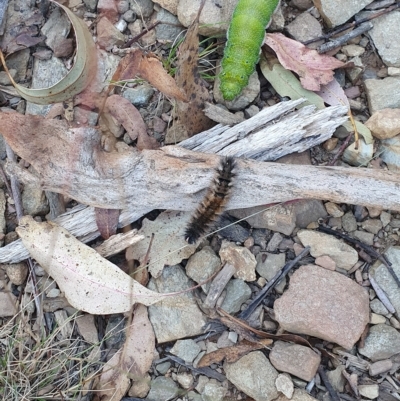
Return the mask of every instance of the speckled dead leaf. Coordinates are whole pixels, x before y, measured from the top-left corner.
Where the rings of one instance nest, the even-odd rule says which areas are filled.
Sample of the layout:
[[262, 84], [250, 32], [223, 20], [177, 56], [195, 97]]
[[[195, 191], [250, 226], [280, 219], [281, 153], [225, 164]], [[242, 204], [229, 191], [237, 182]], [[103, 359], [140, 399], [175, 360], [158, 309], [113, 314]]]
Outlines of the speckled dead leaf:
[[118, 351], [106, 364], [103, 369], [103, 373], [97, 386], [96, 393], [100, 396], [102, 401], [114, 399], [118, 400], [125, 395], [130, 385], [131, 378], [135, 382], [142, 380], [151, 367], [154, 354], [155, 342], [155, 337], [153, 329], [148, 316], [147, 308], [142, 305], [138, 305], [135, 310], [131, 324], [127, 328], [125, 333], [126, 339], [123, 348]]
[[126, 255], [127, 260], [139, 260], [141, 263], [147, 252], [152, 235], [154, 232], [154, 239], [150, 251], [150, 256], [149, 270], [152, 276], [156, 278], [160, 276], [165, 265], [175, 265], [188, 258], [193, 254], [196, 248], [194, 245], [188, 245], [184, 238], [184, 230], [191, 216], [190, 213], [175, 211], [168, 211], [160, 214], [156, 220], [152, 221], [145, 219], [141, 228], [138, 233], [145, 236], [144, 240], [132, 246], [127, 250]]
[[[79, 18], [71, 11], [66, 7], [54, 1], [50, 1], [63, 9], [70, 21], [74, 29], [77, 45], [75, 61], [73, 66], [65, 77], [50, 88], [38, 89], [30, 89], [16, 83], [8, 73], [10, 79], [18, 93], [21, 97], [33, 103], [38, 104], [45, 105], [64, 101], [73, 97], [84, 90], [95, 74], [97, 58], [96, 55], [96, 48], [88, 28], [84, 21]], [[8, 72], [2, 52], [0, 50], [0, 57], [7, 74]]]
[[316, 91], [320, 90], [320, 85], [326, 84], [333, 79], [333, 70], [344, 66], [344, 63], [333, 57], [319, 54], [316, 50], [309, 49], [302, 44], [279, 33], [267, 33], [265, 37], [265, 43], [274, 50], [282, 66], [294, 72], [299, 75], [301, 84], [304, 88], [312, 91]]
[[80, 242], [65, 229], [51, 222], [38, 223], [30, 216], [24, 216], [16, 230], [30, 254], [55, 281], [70, 303], [74, 307], [92, 314], [101, 314], [122, 313], [130, 310], [133, 304], [138, 303], [150, 305], [164, 299], [166, 294], [160, 294], [149, 290], [138, 283], [123, 272], [117, 266], [100, 256], [96, 251]]

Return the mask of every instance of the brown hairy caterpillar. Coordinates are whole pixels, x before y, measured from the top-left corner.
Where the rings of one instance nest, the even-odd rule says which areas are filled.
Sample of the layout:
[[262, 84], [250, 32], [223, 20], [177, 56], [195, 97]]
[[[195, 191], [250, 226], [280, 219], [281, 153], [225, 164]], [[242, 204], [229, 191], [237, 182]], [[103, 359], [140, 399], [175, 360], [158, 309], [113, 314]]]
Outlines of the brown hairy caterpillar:
[[229, 198], [232, 182], [234, 175], [235, 161], [233, 157], [224, 157], [221, 161], [220, 166], [216, 169], [217, 174], [212, 185], [208, 190], [204, 198], [194, 213], [185, 232], [185, 239], [189, 244], [193, 244], [203, 235], [209, 231], [223, 211]]

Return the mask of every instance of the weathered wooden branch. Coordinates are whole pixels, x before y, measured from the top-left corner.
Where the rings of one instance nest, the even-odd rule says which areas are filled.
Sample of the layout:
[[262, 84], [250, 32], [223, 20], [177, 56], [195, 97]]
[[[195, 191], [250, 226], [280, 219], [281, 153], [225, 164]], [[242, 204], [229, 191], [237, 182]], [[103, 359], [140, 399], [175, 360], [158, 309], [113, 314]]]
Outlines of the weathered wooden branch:
[[[218, 155], [195, 152], [178, 147], [170, 146], [157, 150], [138, 151], [131, 149], [108, 154], [101, 148], [99, 132], [93, 128], [79, 128], [69, 129], [62, 121], [46, 120], [37, 116], [26, 116], [15, 113], [0, 113], [1, 132], [14, 151], [33, 166], [44, 189], [65, 194], [83, 203], [91, 206], [74, 213], [76, 217], [67, 216], [55, 219], [74, 234], [86, 240], [98, 236], [92, 207], [121, 209], [120, 226], [126, 225], [154, 209], [191, 210], [195, 209], [213, 178], [220, 159]], [[227, 206], [228, 210], [249, 207], [301, 198], [331, 200], [336, 202], [378, 207], [400, 211], [398, 195], [400, 186], [400, 175], [391, 172], [360, 168], [328, 167], [289, 165], [238, 159], [236, 176], [231, 197]], [[0, 250], [0, 262], [16, 261], [15, 254], [5, 247]], [[6, 258], [5, 253], [15, 256]], [[80, 216], [86, 219], [83, 225]]]

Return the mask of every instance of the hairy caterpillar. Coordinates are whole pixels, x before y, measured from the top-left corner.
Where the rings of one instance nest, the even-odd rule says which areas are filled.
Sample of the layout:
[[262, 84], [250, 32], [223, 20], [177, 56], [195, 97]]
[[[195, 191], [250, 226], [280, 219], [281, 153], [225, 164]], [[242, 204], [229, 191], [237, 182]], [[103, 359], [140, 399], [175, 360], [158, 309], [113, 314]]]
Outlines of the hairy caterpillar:
[[230, 190], [234, 176], [235, 161], [233, 157], [224, 157], [219, 167], [216, 171], [217, 173], [212, 186], [208, 190], [203, 200], [198, 207], [193, 215], [185, 232], [185, 239], [189, 244], [193, 244], [212, 227], [224, 209], [230, 194]]
[[232, 100], [239, 95], [242, 90], [248, 83], [249, 77], [252, 74], [259, 59], [259, 53], [264, 37], [266, 28], [270, 21], [272, 15], [279, 3], [279, 0], [239, 0], [234, 12], [227, 34], [227, 42], [221, 64], [222, 70], [220, 74], [220, 89], [225, 100]]

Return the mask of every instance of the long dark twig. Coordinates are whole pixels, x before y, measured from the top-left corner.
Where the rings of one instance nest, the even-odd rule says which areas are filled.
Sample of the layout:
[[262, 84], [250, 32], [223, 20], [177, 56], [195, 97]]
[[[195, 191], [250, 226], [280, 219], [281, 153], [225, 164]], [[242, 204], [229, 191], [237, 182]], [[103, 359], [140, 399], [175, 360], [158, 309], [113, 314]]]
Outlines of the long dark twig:
[[325, 371], [321, 365], [318, 368], [318, 372], [329, 394], [332, 401], [341, 401], [338, 394], [337, 393], [334, 389], [329, 380]]
[[261, 303], [268, 294], [282, 278], [284, 278], [293, 267], [309, 252], [310, 248], [308, 245], [296, 258], [288, 262], [263, 288], [257, 295], [255, 299], [251, 302], [245, 310], [240, 313], [239, 318], [245, 320], [247, 320], [254, 311]]
[[358, 20], [353, 22], [342, 25], [327, 33], [316, 38], [311, 39], [302, 43], [305, 45], [321, 40], [325, 40], [331, 38], [339, 33], [344, 31], [355, 27], [365, 22], [369, 21], [394, 10], [400, 7], [400, 3], [396, 3], [396, 4], [381, 11], [364, 18]]

